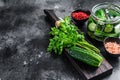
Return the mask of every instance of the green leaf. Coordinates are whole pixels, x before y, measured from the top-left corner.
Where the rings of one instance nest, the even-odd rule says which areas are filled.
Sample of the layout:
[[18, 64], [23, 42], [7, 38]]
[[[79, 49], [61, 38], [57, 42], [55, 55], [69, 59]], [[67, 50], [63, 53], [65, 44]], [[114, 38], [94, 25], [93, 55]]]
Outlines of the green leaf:
[[73, 46], [78, 45], [80, 46], [82, 44], [78, 42], [86, 42], [84, 35], [81, 31], [80, 35], [78, 32], [78, 29], [75, 25], [71, 23], [71, 21], [70, 17], [66, 16], [68, 17], [65, 17], [63, 22], [60, 23], [60, 27], [58, 28], [55, 27], [51, 28], [50, 34], [54, 36], [50, 39], [50, 42], [47, 50], [50, 52], [54, 51], [56, 54], [61, 55], [63, 51], [63, 48], [69, 48]]
[[104, 9], [100, 9], [96, 11], [95, 14], [97, 17], [103, 20], [106, 20], [106, 17]]

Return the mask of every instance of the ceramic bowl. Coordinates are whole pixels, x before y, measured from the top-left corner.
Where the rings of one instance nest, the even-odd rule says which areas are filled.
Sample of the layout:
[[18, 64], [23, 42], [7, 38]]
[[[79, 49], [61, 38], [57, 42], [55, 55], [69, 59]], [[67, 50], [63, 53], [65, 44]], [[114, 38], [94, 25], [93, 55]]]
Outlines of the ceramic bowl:
[[74, 17], [73, 16], [72, 14], [74, 13], [81, 12], [86, 13], [89, 17], [91, 13], [89, 10], [78, 9], [78, 10], [73, 11], [71, 14], [71, 17], [73, 21], [77, 24], [84, 24], [84, 22], [85, 22], [90, 18], [88, 17], [84, 19], [81, 19], [79, 20]]
[[[112, 37], [108, 37], [104, 39], [104, 47], [106, 52], [111, 56], [115, 57], [119, 57], [120, 55], [120, 53], [114, 54], [116, 53], [111, 53], [106, 49], [105, 44], [109, 42], [117, 42], [115, 43], [120, 44], [120, 39], [118, 38]], [[113, 47], [115, 47], [114, 45]], [[119, 49], [120, 49], [120, 48], [119, 47]]]

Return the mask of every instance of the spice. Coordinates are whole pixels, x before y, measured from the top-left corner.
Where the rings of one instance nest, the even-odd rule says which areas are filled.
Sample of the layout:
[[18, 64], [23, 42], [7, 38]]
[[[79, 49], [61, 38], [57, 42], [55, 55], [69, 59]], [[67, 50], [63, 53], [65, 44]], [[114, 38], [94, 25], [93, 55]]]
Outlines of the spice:
[[105, 45], [106, 50], [110, 53], [116, 54], [120, 54], [120, 44], [119, 44], [116, 42], [107, 42]]
[[89, 15], [84, 12], [74, 12], [71, 14], [73, 15], [71, 16], [77, 20], [81, 20], [89, 18]]

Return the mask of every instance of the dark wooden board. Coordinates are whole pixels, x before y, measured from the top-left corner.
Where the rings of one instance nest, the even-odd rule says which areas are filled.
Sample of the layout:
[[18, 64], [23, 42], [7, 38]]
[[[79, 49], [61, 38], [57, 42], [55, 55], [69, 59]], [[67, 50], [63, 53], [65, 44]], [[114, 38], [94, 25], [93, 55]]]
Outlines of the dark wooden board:
[[[64, 52], [66, 56], [71, 63], [79, 73], [81, 76], [83, 80], [97, 80], [102, 78], [103, 77], [108, 75], [112, 73], [112, 70], [113, 68], [108, 62], [104, 57], [104, 59], [101, 65], [99, 65], [101, 66], [97, 68], [93, 67], [90, 66], [81, 62], [79, 62], [75, 60], [69, 55], [69, 51], [66, 49], [65, 48]], [[44, 10], [44, 11], [47, 16], [47, 18], [53, 19], [53, 21], [51, 21], [51, 24], [54, 25], [54, 23], [57, 19], [58, 21], [58, 19], [53, 10]]]
[[80, 74], [82, 76], [83, 80], [97, 80], [102, 78], [103, 77], [108, 75], [112, 73], [113, 68], [108, 62], [106, 59], [104, 59], [101, 65], [99, 65], [101, 66], [97, 68], [93, 67], [92, 67], [81, 62], [75, 60], [69, 56], [69, 51], [66, 49], [64, 53], [65, 53], [66, 57], [68, 58], [71, 63]]

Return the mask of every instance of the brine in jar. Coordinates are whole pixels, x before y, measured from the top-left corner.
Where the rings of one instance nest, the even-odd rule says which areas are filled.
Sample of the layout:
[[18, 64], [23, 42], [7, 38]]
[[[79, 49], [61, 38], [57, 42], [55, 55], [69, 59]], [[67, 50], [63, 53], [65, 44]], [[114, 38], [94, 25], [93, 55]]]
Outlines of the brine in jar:
[[87, 34], [91, 37], [99, 41], [103, 41], [106, 37], [118, 37], [120, 33], [120, 7], [118, 5], [111, 3], [109, 3], [105, 2], [107, 3], [102, 3], [95, 5], [92, 9], [92, 11], [89, 19], [87, 25]]

